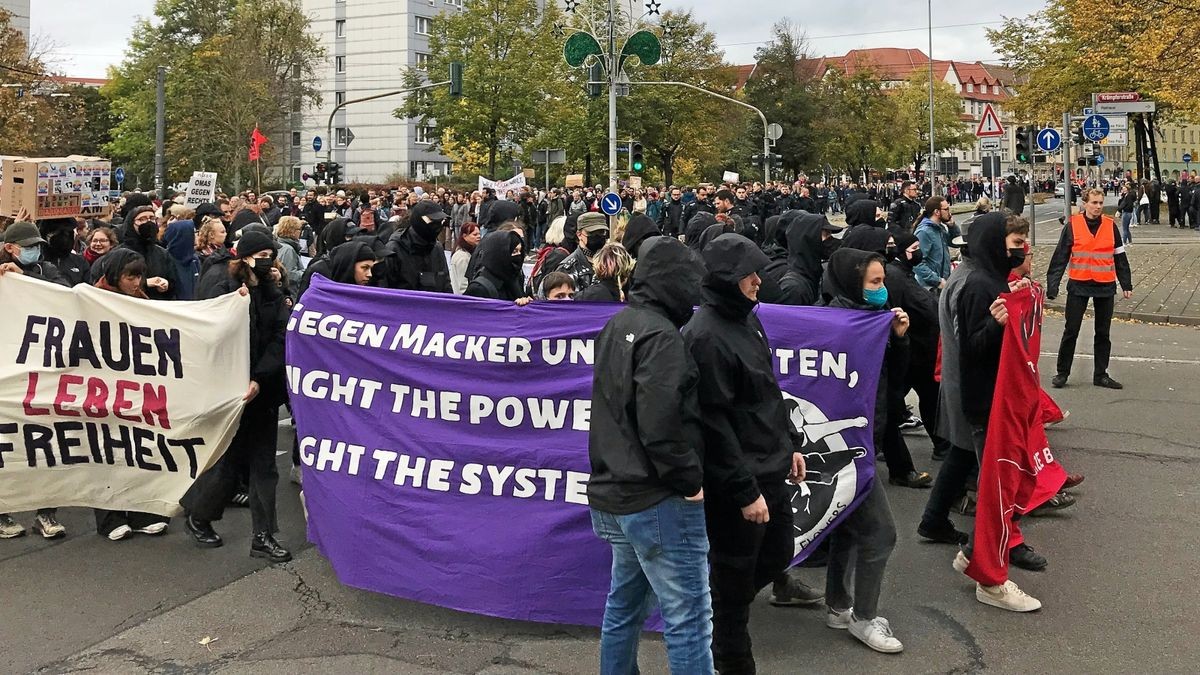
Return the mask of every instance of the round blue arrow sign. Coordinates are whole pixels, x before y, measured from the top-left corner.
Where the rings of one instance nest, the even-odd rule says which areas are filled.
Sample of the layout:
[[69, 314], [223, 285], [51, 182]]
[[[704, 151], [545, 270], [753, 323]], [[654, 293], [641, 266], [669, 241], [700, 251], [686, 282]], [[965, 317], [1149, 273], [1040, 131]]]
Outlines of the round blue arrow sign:
[[1061, 145], [1061, 134], [1056, 130], [1052, 128], [1044, 128], [1037, 133], [1037, 144], [1040, 150], [1044, 152], [1051, 153], [1057, 151]]
[[122, 167], [118, 167], [114, 172], [114, 178], [117, 183], [123, 183], [125, 178], [125, 171]]
[[608, 192], [603, 197], [601, 201], [601, 210], [605, 215], [614, 216], [618, 214], [623, 206], [620, 196], [613, 192]]
[[1185, 164], [1189, 164], [1192, 160], [1192, 156], [1190, 153], [1186, 153], [1182, 155], [1182, 160]]
[[314, 152], [319, 152], [322, 147], [322, 138], [319, 136], [315, 136], [313, 140], [312, 145]]
[[1085, 138], [1093, 142], [1099, 141], [1107, 137], [1110, 131], [1110, 124], [1106, 117], [1099, 115], [1091, 115], [1084, 120], [1083, 125], [1083, 130]]
[[1104, 154], [1100, 153], [1095, 156], [1095, 159], [1097, 163], [1097, 165], [1101, 165], [1105, 162], [1105, 158]]

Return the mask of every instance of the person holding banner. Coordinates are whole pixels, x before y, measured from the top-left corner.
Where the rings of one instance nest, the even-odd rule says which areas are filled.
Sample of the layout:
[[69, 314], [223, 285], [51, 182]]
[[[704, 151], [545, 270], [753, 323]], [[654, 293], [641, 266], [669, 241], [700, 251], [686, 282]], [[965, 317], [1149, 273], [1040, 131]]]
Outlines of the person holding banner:
[[250, 380], [244, 409], [237, 432], [229, 448], [214, 467], [200, 476], [181, 502], [187, 511], [185, 525], [200, 547], [213, 548], [223, 545], [223, 540], [212, 527], [212, 521], [220, 520], [242, 477], [248, 474], [249, 498], [252, 526], [251, 556], [266, 558], [272, 562], [287, 562], [292, 554], [273, 538], [277, 530], [275, 498], [278, 476], [275, 458], [278, 430], [278, 408], [286, 399], [284, 380], [284, 343], [288, 313], [286, 297], [272, 276], [276, 245], [270, 234], [250, 229], [239, 239], [234, 261], [229, 262], [224, 282], [212, 285], [205, 299], [247, 288], [250, 296]]
[[679, 331], [691, 318], [702, 276], [689, 249], [675, 239], [660, 238], [644, 246], [630, 285], [628, 306], [610, 319], [596, 339], [591, 418], [588, 441], [591, 470], [587, 493], [594, 533], [612, 546], [611, 586], [604, 611], [600, 651], [600, 672], [605, 675], [637, 673], [638, 641], [645, 620], [657, 597], [665, 628], [663, 634], [672, 675], [711, 675], [714, 671], [712, 649], [712, 613], [709, 589], [702, 464], [702, 442], [697, 395], [698, 370]]
[[[887, 619], [876, 614], [887, 563], [896, 541], [896, 529], [886, 494], [876, 479], [863, 502], [832, 532], [826, 581], [827, 627], [845, 630], [872, 649], [884, 653], [899, 653], [904, 646], [894, 635]], [[822, 286], [827, 306], [866, 311], [890, 310], [888, 292], [885, 284], [885, 258], [879, 254], [841, 247], [831, 255]], [[907, 369], [909, 316], [902, 309], [890, 308], [894, 315], [892, 329], [875, 397], [874, 443], [876, 448], [883, 444], [884, 426], [880, 422], [886, 419], [889, 380]], [[847, 582], [852, 572], [854, 581], [854, 593], [847, 588]]]
[[758, 592], [783, 573], [794, 553], [791, 499], [785, 480], [804, 480], [804, 459], [790, 435], [788, 414], [775, 374], [763, 326], [754, 313], [761, 280], [758, 274], [770, 260], [750, 239], [731, 232], [714, 238], [701, 252], [707, 271], [703, 283], [703, 305], [683, 330], [684, 340], [700, 372], [698, 394], [706, 443], [704, 457], [705, 514], [711, 549], [714, 665], [721, 674], [755, 673], [748, 623], [750, 606]]

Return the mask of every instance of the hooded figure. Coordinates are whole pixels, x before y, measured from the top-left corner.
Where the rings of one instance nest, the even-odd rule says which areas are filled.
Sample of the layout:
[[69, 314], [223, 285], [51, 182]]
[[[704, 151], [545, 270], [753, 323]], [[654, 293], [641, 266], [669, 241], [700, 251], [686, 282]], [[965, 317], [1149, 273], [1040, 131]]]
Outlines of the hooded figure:
[[969, 422], [974, 425], [985, 425], [989, 416], [999, 367], [1004, 328], [992, 317], [990, 306], [999, 296], [1009, 291], [1007, 279], [1013, 266], [1006, 247], [1006, 214], [994, 212], [983, 215], [974, 221], [967, 240], [975, 270], [964, 283], [957, 300], [956, 307], [962, 408]]
[[410, 212], [410, 227], [393, 235], [386, 245], [388, 254], [382, 274], [384, 285], [393, 289], [448, 293], [452, 292], [449, 267], [444, 250], [437, 237], [448, 217], [436, 202], [425, 200], [418, 203]]
[[[893, 239], [893, 234], [888, 230], [876, 227], [857, 227], [847, 231], [841, 242], [841, 248], [847, 248], [876, 253], [883, 256], [888, 261], [895, 257], [896, 248], [895, 244], [889, 246], [889, 240]], [[892, 247], [892, 253], [887, 252]]]
[[822, 233], [832, 227], [824, 216], [797, 210], [786, 228], [786, 235], [788, 254], [788, 270], [780, 280], [780, 289], [782, 296], [782, 304], [797, 305], [813, 305], [817, 302], [823, 270], [822, 261], [824, 248]]
[[468, 296], [514, 301], [521, 296], [521, 268], [524, 256], [521, 251], [522, 239], [516, 232], [510, 231], [488, 233], [481, 241], [475, 254], [479, 262], [478, 272], [468, 285], [464, 294]]
[[356, 274], [356, 267], [359, 262], [377, 259], [374, 250], [368, 243], [360, 241], [352, 241], [337, 247], [332, 251], [328, 259], [328, 278], [333, 281], [353, 285], [357, 285]]
[[[789, 434], [788, 412], [775, 375], [765, 331], [753, 310], [757, 302], [756, 283], [744, 288], [770, 260], [750, 239], [738, 234], [721, 234], [705, 246], [702, 253], [707, 270], [703, 283], [703, 305], [683, 330], [684, 341], [699, 370], [698, 397], [703, 412], [705, 512], [711, 551], [715, 667], [721, 672], [755, 672], [748, 630], [749, 607], [757, 592], [783, 574], [794, 553], [791, 496], [785, 482], [793, 468], [794, 441]], [[751, 521], [742, 509], [758, 509], [770, 518]]]
[[[697, 250], [701, 252], [713, 241], [722, 235], [730, 232], [724, 224], [717, 223], [706, 228], [699, 237]], [[703, 255], [700, 260], [704, 260]]]
[[[120, 281], [123, 272], [132, 265], [138, 264], [144, 275], [144, 260], [141, 255], [128, 249], [116, 249], [110, 252], [114, 255], [106, 255], [100, 262], [99, 276], [94, 285], [102, 289], [120, 293]], [[148, 300], [144, 288], [139, 288], [138, 293], [132, 296]]]
[[[158, 277], [166, 280], [169, 286], [164, 293], [148, 285], [147, 294], [151, 300], [176, 300], [179, 289], [179, 274], [175, 259], [161, 246], [157, 243], [158, 223], [156, 219], [146, 222], [135, 228], [132, 223], [142, 212], [141, 207], [130, 212], [124, 231], [124, 236], [120, 247], [140, 253], [146, 260], [146, 280]], [[99, 276], [98, 271], [93, 270], [91, 276], [93, 283]]]
[[153, 202], [148, 194], [138, 192], [132, 192], [126, 199], [120, 210], [120, 215], [122, 222], [128, 221], [128, 214], [137, 208], [144, 206], [153, 206]]
[[574, 252], [578, 245], [578, 218], [579, 214], [569, 214], [564, 225], [564, 236], [561, 245], [569, 254]]
[[195, 296], [195, 291], [199, 276], [200, 263], [195, 251], [195, 243], [196, 231], [193, 220], [176, 220], [169, 224], [162, 238], [162, 243], [175, 262], [179, 278], [179, 286], [177, 298], [183, 300], [192, 300]]
[[795, 216], [801, 213], [795, 210], [789, 210], [778, 216], [772, 216], [767, 219], [763, 232], [764, 240], [761, 248], [770, 261], [759, 273], [762, 282], [759, 291], [759, 301], [765, 303], [784, 304], [786, 299], [780, 285], [788, 269], [787, 230]]
[[626, 226], [621, 243], [635, 260], [638, 256], [638, 248], [647, 240], [661, 235], [657, 224], [650, 218], [643, 214], [636, 214]]
[[716, 217], [711, 213], [702, 211], [695, 214], [687, 223], [685, 230], [685, 242], [688, 248], [700, 253], [702, 249], [700, 243], [700, 239], [703, 232], [716, 223]]
[[333, 248], [349, 240], [357, 231], [357, 227], [350, 221], [344, 218], [335, 218], [326, 225], [323, 230], [321, 239], [318, 248], [320, 253], [328, 252]]
[[86, 282], [90, 279], [90, 267], [85, 258], [74, 252], [75, 234], [75, 220], [71, 218], [57, 218], [39, 221], [40, 235], [48, 242], [43, 246], [42, 260], [54, 266], [71, 287]]
[[880, 209], [878, 202], [866, 199], [861, 199], [847, 205], [845, 213], [845, 218], [847, 226], [851, 228], [862, 225], [874, 227], [880, 227], [876, 218], [877, 211]]

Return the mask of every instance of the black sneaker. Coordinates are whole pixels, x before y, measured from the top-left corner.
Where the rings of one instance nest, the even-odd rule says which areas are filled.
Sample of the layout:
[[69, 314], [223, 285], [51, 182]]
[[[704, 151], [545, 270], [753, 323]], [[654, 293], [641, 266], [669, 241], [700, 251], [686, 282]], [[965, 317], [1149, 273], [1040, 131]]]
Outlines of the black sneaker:
[[1009, 560], [1010, 564], [1029, 571], [1042, 571], [1047, 567], [1048, 561], [1046, 557], [1039, 554], [1026, 544], [1023, 543], [1014, 547], [1009, 550]]
[[185, 519], [185, 527], [194, 539], [197, 545], [203, 548], [214, 548], [222, 546], [223, 542], [221, 538], [212, 527], [210, 521], [204, 521], [196, 520], [189, 514]]
[[801, 606], [808, 606], [818, 604], [824, 600], [824, 593], [812, 588], [794, 576], [790, 570], [779, 577], [773, 584], [773, 591], [769, 601], [771, 605], [784, 607]]
[[1095, 377], [1093, 382], [1095, 386], [1117, 390], [1123, 389], [1123, 385], [1107, 375], [1102, 375], [1104, 376]]
[[906, 419], [899, 424], [899, 430], [906, 430], [919, 428], [923, 426], [923, 423], [920, 417], [913, 413], [909, 413]]
[[933, 480], [932, 476], [927, 472], [919, 472], [915, 470], [901, 476], [889, 476], [889, 484], [911, 488], [928, 488], [932, 486]]
[[958, 530], [948, 522], [940, 527], [931, 527], [927, 526], [923, 523], [919, 526], [917, 531], [919, 536], [936, 543], [942, 543], [963, 546], [968, 543], [969, 537], [967, 533]]
[[1075, 505], [1076, 501], [1075, 496], [1069, 493], [1060, 491], [1044, 503], [1027, 514], [1031, 517], [1035, 517], [1045, 515], [1051, 511], [1067, 508]]
[[1056, 374], [1052, 379], [1051, 383], [1054, 388], [1062, 388], [1066, 385], [1068, 377], [1067, 375], [1060, 374]]
[[269, 560], [273, 563], [282, 563], [292, 560], [292, 556], [288, 550], [284, 548], [275, 540], [273, 536], [267, 533], [256, 533], [252, 539], [251, 550], [251, 557], [265, 558]]

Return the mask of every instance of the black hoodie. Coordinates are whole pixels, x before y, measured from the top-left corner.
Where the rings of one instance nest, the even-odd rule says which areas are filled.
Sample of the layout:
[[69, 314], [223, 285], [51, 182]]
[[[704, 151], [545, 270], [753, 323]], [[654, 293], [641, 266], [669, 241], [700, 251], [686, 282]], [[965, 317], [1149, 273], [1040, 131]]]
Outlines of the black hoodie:
[[821, 237], [821, 232], [828, 222], [824, 216], [798, 210], [787, 227], [788, 270], [780, 280], [780, 289], [783, 295], [782, 304], [797, 305], [816, 305], [823, 270], [822, 263], [822, 253], [824, 249]]
[[744, 296], [738, 285], [741, 279], [762, 269], [770, 260], [751, 240], [739, 234], [723, 234], [712, 241], [703, 251], [707, 272], [703, 282], [703, 305], [683, 331], [684, 339], [701, 375], [698, 388], [705, 442], [704, 475], [706, 499], [730, 502], [739, 509], [753, 503], [760, 495], [759, 482], [776, 483], [781, 487], [789, 471], [793, 446], [788, 435], [788, 415], [775, 376], [765, 332], [753, 310], [757, 303]]
[[907, 249], [918, 241], [914, 234], [901, 233], [895, 235], [897, 257], [886, 265], [885, 285], [888, 289], [890, 306], [903, 308], [910, 318], [910, 325], [907, 335], [910, 339], [910, 372], [917, 374], [932, 373], [936, 357], [939, 332], [937, 301], [933, 293], [918, 283], [913, 272], [913, 266], [906, 253]]
[[406, 229], [392, 235], [386, 246], [388, 254], [383, 263], [382, 285], [395, 289], [447, 293], [452, 293], [449, 268], [443, 247], [436, 237], [441, 229], [441, 222], [428, 223], [418, 218]]
[[89, 281], [89, 265], [83, 256], [73, 252], [75, 219], [53, 219], [39, 222], [42, 237], [48, 242], [43, 247], [42, 260], [55, 266], [72, 287]]
[[375, 259], [375, 254], [370, 244], [360, 241], [352, 241], [340, 246], [335, 247], [331, 252], [328, 259], [328, 278], [334, 282], [356, 285], [355, 271], [356, 265], [362, 261]]
[[479, 262], [478, 272], [468, 285], [464, 294], [469, 296], [514, 301], [521, 296], [521, 264], [523, 256], [514, 256], [519, 259], [514, 261], [512, 251], [523, 239], [514, 231], [498, 231], [490, 233], [483, 238], [476, 250], [475, 255]]
[[638, 256], [638, 248], [647, 240], [661, 235], [657, 225], [653, 220], [643, 214], [637, 214], [627, 223], [621, 243], [635, 260]]
[[986, 426], [990, 413], [999, 366], [1004, 327], [995, 320], [990, 309], [992, 303], [1002, 294], [1009, 291], [1007, 279], [1011, 269], [1006, 243], [1006, 215], [996, 211], [981, 216], [972, 223], [967, 240], [975, 270], [964, 283], [957, 300], [957, 310], [962, 409], [969, 423]]
[[676, 239], [664, 237], [647, 242], [632, 276], [627, 307], [610, 319], [596, 340], [589, 447], [591, 471], [587, 493], [591, 508], [619, 515], [640, 512], [668, 498], [692, 496], [701, 490], [703, 449], [696, 389], [699, 374], [679, 331], [692, 315], [694, 305], [699, 299], [701, 273], [692, 253]]
[[687, 247], [699, 253], [701, 249], [700, 242], [701, 236], [705, 230], [716, 223], [716, 218], [712, 213], [706, 212], [699, 212], [688, 221], [685, 231], [685, 242]]
[[779, 284], [788, 270], [788, 258], [786, 230], [793, 217], [789, 214], [799, 214], [799, 211], [787, 211], [782, 215], [768, 217], [763, 230], [763, 238], [762, 251], [767, 255], [769, 262], [759, 273], [762, 282], [759, 292], [759, 302], [779, 304], [784, 302], [784, 295]]
[[[151, 287], [145, 289], [150, 300], [175, 300], [178, 287], [178, 267], [173, 257], [156, 241], [158, 229], [157, 221], [144, 225], [141, 232], [134, 229], [131, 224], [125, 230], [125, 235], [120, 247], [128, 249], [141, 254], [146, 260], [146, 279], [160, 277], [168, 281], [168, 291], [161, 292]], [[92, 270], [90, 274], [91, 283], [95, 283], [101, 275], [99, 270]]]

